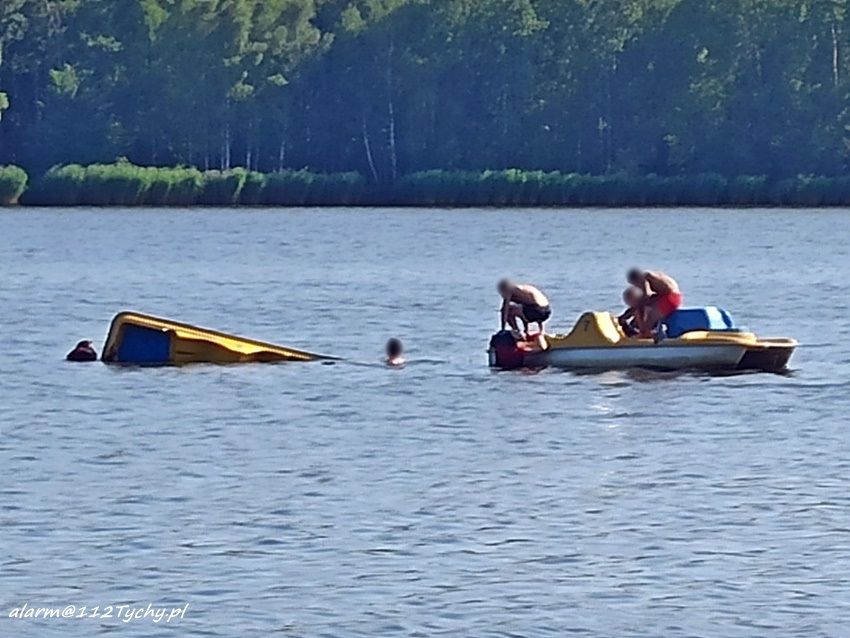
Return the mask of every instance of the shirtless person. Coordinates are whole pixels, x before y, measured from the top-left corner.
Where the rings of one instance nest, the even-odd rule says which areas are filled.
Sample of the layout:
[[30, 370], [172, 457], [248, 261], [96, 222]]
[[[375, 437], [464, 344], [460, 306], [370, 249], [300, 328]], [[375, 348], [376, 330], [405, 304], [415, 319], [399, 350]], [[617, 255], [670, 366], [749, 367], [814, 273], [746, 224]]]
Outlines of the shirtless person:
[[643, 291], [634, 286], [630, 285], [623, 293], [623, 300], [627, 308], [617, 319], [623, 331], [628, 338], [639, 335], [639, 330], [636, 324], [636, 316], [641, 307], [641, 303], [644, 297]]
[[630, 284], [640, 289], [645, 294], [635, 315], [640, 337], [645, 338], [651, 337], [658, 323], [674, 312], [682, 304], [682, 295], [675, 280], [661, 271], [642, 271], [638, 269], [631, 269], [627, 275], [627, 279]]
[[539, 325], [541, 334], [544, 329], [543, 325], [551, 315], [551, 311], [547, 297], [535, 286], [528, 284], [515, 284], [506, 278], [498, 283], [498, 291], [503, 299], [501, 310], [501, 326], [503, 330], [509, 324], [516, 333], [520, 332], [518, 324], [518, 320], [522, 321], [526, 333], [530, 324], [535, 323]]

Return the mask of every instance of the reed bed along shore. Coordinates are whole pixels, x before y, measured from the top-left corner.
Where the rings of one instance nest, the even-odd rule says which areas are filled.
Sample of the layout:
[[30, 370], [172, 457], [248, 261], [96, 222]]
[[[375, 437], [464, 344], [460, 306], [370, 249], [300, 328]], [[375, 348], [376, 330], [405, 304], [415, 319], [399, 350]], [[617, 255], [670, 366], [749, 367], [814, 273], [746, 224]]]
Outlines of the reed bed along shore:
[[0, 166], [0, 205], [10, 205], [18, 203], [21, 196], [26, 190], [28, 182], [28, 175], [24, 170], [16, 166]]
[[850, 206], [850, 177], [803, 177], [773, 181], [764, 176], [727, 177], [715, 174], [672, 176], [614, 174], [601, 176], [512, 169], [480, 172], [433, 170], [404, 175], [393, 184], [373, 184], [357, 172], [322, 174], [303, 169], [264, 174], [238, 168], [225, 171], [178, 167], [144, 167], [127, 163], [56, 166], [35, 181], [17, 166], [0, 167], [0, 203], [8, 205], [57, 206], [187, 207], [192, 206], [291, 206], [532, 207], [536, 206], [559, 207], [727, 206], [742, 207], [767, 206], [801, 207]]

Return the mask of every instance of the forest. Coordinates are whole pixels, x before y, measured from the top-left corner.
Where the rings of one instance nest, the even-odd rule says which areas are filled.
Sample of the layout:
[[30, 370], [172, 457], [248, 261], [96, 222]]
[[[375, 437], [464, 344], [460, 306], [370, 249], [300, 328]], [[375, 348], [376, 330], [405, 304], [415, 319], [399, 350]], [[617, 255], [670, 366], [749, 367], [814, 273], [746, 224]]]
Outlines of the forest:
[[723, 177], [758, 176], [769, 181], [811, 176], [836, 178], [848, 172], [850, 143], [850, 24], [845, 0], [135, 0], [0, 0], [0, 164], [14, 164], [37, 176], [58, 165], [110, 163], [125, 158], [131, 164], [270, 173], [305, 169], [318, 173], [357, 173], [368, 184], [393, 185], [411, 174], [427, 171], [481, 172], [514, 169], [595, 175], [673, 178], [711, 174]]

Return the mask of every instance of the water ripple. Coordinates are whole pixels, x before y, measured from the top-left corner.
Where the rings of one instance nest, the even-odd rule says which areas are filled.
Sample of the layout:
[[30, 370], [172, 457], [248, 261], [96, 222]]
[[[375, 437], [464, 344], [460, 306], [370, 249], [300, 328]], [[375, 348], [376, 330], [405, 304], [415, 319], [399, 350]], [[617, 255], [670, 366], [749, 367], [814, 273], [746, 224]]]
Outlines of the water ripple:
[[[2, 215], [0, 318], [11, 338], [0, 364], [0, 490], [2, 635], [44, 637], [76, 635], [169, 636], [399, 636], [840, 637], [850, 625], [849, 445], [846, 430], [850, 382], [846, 304], [850, 290], [841, 251], [850, 241], [850, 222], [833, 212], [728, 211], [534, 212], [541, 233], [517, 233], [514, 211], [234, 211], [67, 212], [26, 210]], [[624, 268], [639, 262], [668, 269], [681, 279], [690, 303], [722, 303], [760, 333], [795, 336], [804, 343], [789, 375], [701, 375], [636, 371], [578, 375], [551, 370], [535, 374], [490, 372], [483, 352], [496, 320], [493, 282], [505, 273], [531, 278], [550, 292], [559, 328], [585, 308], [616, 307]], [[333, 366], [292, 365], [139, 370], [67, 365], [60, 358], [80, 338], [102, 339], [112, 314], [127, 307], [350, 358]], [[190, 604], [178, 628], [147, 623], [19, 621], [5, 617], [24, 602], [41, 605]], [[407, 342], [411, 363], [399, 371], [379, 366], [382, 344], [391, 335]], [[793, 277], [776, 268], [776, 248]]]

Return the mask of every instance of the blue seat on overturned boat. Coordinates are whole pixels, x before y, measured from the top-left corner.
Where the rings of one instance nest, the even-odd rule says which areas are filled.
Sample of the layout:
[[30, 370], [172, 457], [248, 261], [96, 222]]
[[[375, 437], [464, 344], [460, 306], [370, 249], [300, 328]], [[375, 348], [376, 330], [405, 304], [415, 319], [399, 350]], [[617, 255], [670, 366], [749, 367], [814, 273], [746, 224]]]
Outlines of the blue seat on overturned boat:
[[676, 338], [688, 332], [697, 331], [730, 332], [734, 332], [739, 330], [730, 314], [725, 310], [712, 306], [707, 307], [681, 308], [673, 312], [664, 322], [666, 335], [670, 338]]

